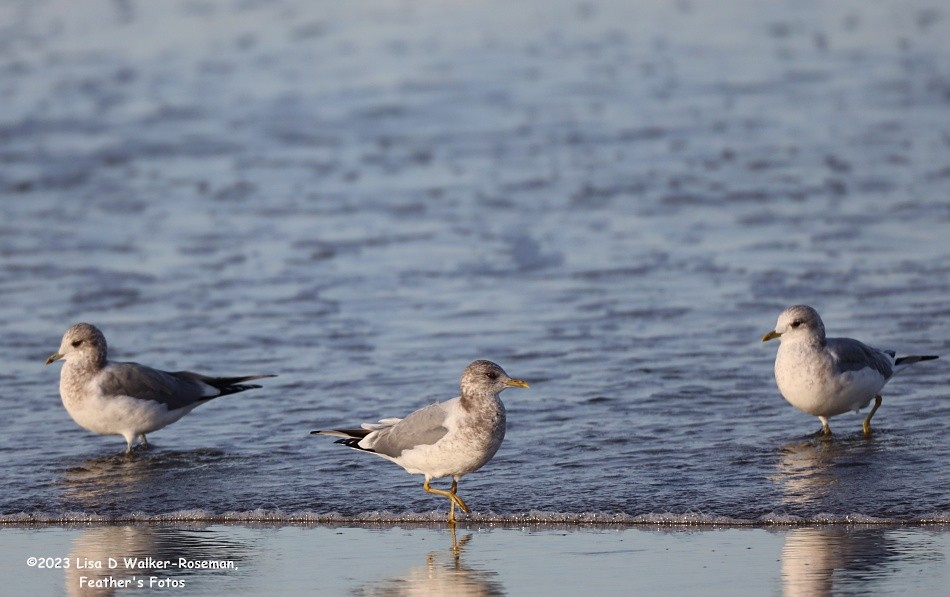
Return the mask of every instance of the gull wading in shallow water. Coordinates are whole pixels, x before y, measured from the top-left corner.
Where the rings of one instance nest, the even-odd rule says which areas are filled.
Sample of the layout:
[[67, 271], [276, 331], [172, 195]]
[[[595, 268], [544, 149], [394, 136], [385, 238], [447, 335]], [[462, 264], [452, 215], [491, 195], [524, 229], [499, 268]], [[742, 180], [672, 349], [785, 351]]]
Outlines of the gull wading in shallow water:
[[79, 323], [69, 328], [64, 335], [59, 350], [46, 360], [47, 365], [61, 359], [65, 360], [60, 379], [60, 392], [64, 406], [74, 421], [87, 430], [103, 435], [121, 435], [127, 440], [127, 453], [131, 453], [134, 440], [139, 437], [143, 446], [148, 446], [145, 434], [162, 428], [178, 420], [199, 405], [218, 397], [260, 387], [241, 383], [275, 375], [256, 375], [236, 377], [211, 377], [186, 371], [166, 372], [130, 362], [110, 362], [107, 358], [107, 343], [101, 331], [91, 324]]
[[[375, 454], [396, 463], [412, 474], [422, 474], [425, 478], [423, 487], [426, 492], [444, 496], [450, 500], [449, 524], [455, 522], [455, 505], [467, 513], [471, 510], [456, 493], [458, 482], [462, 476], [478, 470], [494, 456], [504, 439], [506, 427], [506, 415], [505, 408], [499, 397], [500, 392], [509, 387], [529, 388], [525, 381], [511, 378], [498, 364], [484, 360], [475, 360], [465, 369], [460, 380], [460, 396], [447, 401], [430, 405], [414, 412], [404, 419], [392, 418], [382, 420], [377, 424], [362, 424], [360, 429], [317, 430], [311, 433], [340, 437], [336, 442], [355, 449]], [[439, 490], [430, 487], [430, 480], [450, 476], [453, 480], [450, 491]]]
[[831, 435], [828, 418], [850, 411], [856, 412], [869, 405], [873, 398], [875, 404], [863, 423], [864, 435], [870, 435], [872, 418], [882, 402], [881, 388], [903, 367], [922, 361], [937, 359], [937, 356], [909, 356], [895, 358], [895, 352], [876, 349], [850, 338], [826, 338], [824, 325], [818, 313], [806, 304], [787, 307], [780, 315], [774, 330], [763, 335], [762, 342], [778, 338], [780, 342], [775, 361], [775, 377], [780, 392], [787, 401], [801, 411], [819, 418], [822, 425], [821, 434]]

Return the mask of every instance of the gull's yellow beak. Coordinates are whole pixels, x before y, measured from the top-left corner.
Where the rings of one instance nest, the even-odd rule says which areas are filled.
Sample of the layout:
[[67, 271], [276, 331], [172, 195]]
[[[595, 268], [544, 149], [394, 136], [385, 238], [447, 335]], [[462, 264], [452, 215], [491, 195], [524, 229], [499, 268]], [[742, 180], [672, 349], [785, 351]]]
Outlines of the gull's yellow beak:
[[63, 354], [57, 352], [49, 356], [47, 360], [45, 362], [46, 366], [58, 360], [63, 358]]
[[767, 333], [762, 337], [762, 341], [764, 342], [778, 338], [780, 338], [781, 334], [773, 330]]
[[510, 379], [505, 382], [505, 387], [511, 387], [530, 388], [529, 384], [525, 381], [520, 379]]

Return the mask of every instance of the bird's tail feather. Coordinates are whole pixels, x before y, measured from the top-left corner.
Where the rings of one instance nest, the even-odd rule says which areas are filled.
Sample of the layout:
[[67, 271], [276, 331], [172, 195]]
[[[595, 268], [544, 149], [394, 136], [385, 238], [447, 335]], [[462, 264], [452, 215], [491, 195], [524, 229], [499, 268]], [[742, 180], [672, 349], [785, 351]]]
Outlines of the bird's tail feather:
[[312, 431], [311, 434], [315, 434], [331, 436], [347, 439], [355, 439], [360, 440], [367, 436], [371, 431], [364, 429], [332, 429], [330, 430], [320, 430]]
[[895, 363], [896, 366], [907, 366], [918, 362], [938, 359], [940, 356], [932, 355], [915, 355], [913, 356], [908, 356], [900, 357], [896, 358]]
[[252, 389], [258, 389], [263, 386], [254, 384], [244, 384], [243, 382], [259, 379], [273, 377], [277, 376], [273, 374], [268, 374], [244, 376], [226, 377], [214, 377], [206, 376], [189, 372], [178, 372], [177, 374], [191, 377], [211, 386], [219, 390], [221, 393], [213, 397], [218, 397], [237, 393]]
[[895, 375], [907, 367], [919, 362], [937, 359], [939, 357], [935, 355], [914, 355], [910, 356], [897, 357], [894, 362], [894, 369], [893, 374]]
[[370, 452], [376, 452], [370, 448], [365, 448], [359, 445], [360, 441], [368, 435], [372, 431], [365, 429], [345, 429], [343, 430], [320, 430], [312, 431], [311, 434], [318, 434], [343, 438], [335, 441], [334, 443], [341, 444], [354, 449]]
[[[228, 386], [258, 379], [276, 377], [276, 374], [259, 374], [257, 375], [226, 377], [212, 377], [208, 378], [213, 384], [211, 385], [224, 386]], [[254, 387], [261, 387], [259, 386], [251, 386]]]
[[365, 448], [359, 445], [360, 439], [358, 438], [348, 438], [336, 440], [334, 443], [341, 444], [346, 446], [357, 450], [371, 452], [376, 452], [371, 448]]

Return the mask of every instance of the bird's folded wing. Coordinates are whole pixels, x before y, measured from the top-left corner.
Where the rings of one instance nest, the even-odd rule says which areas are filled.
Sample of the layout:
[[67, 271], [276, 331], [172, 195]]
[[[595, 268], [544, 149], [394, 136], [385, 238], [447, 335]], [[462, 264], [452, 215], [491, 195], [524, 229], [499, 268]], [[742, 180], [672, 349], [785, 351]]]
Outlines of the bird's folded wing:
[[430, 445], [435, 443], [449, 431], [445, 426], [447, 413], [443, 405], [436, 403], [418, 410], [391, 426], [387, 426], [377, 430], [363, 442], [364, 446], [386, 456], [397, 457], [405, 451], [421, 445]]
[[892, 357], [882, 351], [868, 346], [856, 340], [849, 338], [827, 338], [826, 347], [840, 373], [849, 372], [869, 368], [874, 370], [887, 380], [893, 375], [893, 362]]
[[201, 381], [193, 375], [185, 375], [186, 372], [173, 373], [157, 370], [135, 363], [111, 363], [99, 373], [97, 382], [104, 396], [121, 395], [146, 400], [152, 400], [166, 405], [169, 410], [173, 410], [191, 405], [220, 395], [221, 391]]

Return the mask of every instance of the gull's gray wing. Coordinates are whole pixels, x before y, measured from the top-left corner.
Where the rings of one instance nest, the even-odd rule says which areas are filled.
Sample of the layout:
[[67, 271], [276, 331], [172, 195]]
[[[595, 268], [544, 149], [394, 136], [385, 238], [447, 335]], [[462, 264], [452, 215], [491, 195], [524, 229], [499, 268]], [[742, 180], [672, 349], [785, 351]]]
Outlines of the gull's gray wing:
[[449, 431], [444, 425], [447, 415], [446, 411], [442, 404], [436, 403], [416, 411], [393, 425], [375, 431], [370, 439], [371, 444], [365, 447], [383, 455], [394, 458], [399, 456], [405, 451], [421, 445], [430, 445], [436, 443]]
[[892, 358], [894, 353], [882, 351], [868, 346], [859, 341], [849, 338], [827, 338], [826, 347], [832, 357], [839, 372], [857, 371], [866, 368], [870, 368], [876, 371], [887, 380], [892, 376], [893, 372]]
[[185, 371], [177, 372], [168, 372], [155, 369], [135, 363], [111, 363], [100, 372], [97, 380], [103, 395], [123, 395], [145, 400], [152, 400], [166, 405], [169, 411], [193, 405], [226, 394], [257, 386], [246, 386], [236, 385], [235, 381], [243, 381], [248, 378], [212, 378]]

